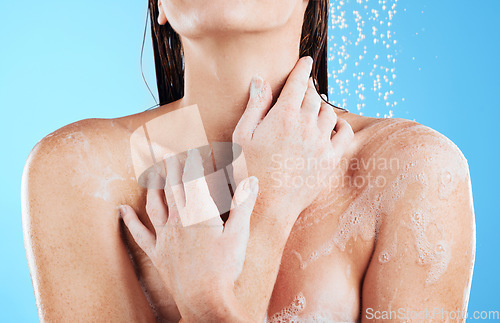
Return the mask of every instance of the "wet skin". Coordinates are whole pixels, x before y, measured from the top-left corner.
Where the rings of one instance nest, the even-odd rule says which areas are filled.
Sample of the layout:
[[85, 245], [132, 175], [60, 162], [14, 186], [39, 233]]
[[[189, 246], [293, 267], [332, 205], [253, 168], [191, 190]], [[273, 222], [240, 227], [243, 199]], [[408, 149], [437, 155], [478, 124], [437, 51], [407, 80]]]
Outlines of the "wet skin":
[[[442, 135], [415, 122], [401, 119], [375, 119], [337, 111], [352, 126], [355, 136], [334, 177], [344, 179], [340, 184], [335, 179], [298, 218], [287, 242], [268, 312], [271, 321], [290, 312], [306, 320], [354, 321], [366, 319], [367, 308], [383, 311], [405, 308], [416, 311], [439, 308], [449, 311], [463, 310], [467, 303], [475, 249], [475, 231], [470, 182], [467, 162], [457, 147]], [[90, 119], [71, 124], [54, 132], [38, 143], [29, 157], [23, 177], [23, 217], [28, 258], [40, 315], [49, 321], [73, 317], [87, 320], [153, 320], [178, 321], [180, 316], [175, 304], [162, 285], [154, 267], [120, 222], [117, 211], [119, 205], [128, 204], [136, 210], [144, 223], [152, 229], [145, 211], [145, 189], [137, 184], [130, 155], [130, 135], [136, 128], [150, 120], [178, 108], [177, 101], [157, 109], [118, 119]], [[383, 165], [392, 158], [398, 159], [390, 166]]]

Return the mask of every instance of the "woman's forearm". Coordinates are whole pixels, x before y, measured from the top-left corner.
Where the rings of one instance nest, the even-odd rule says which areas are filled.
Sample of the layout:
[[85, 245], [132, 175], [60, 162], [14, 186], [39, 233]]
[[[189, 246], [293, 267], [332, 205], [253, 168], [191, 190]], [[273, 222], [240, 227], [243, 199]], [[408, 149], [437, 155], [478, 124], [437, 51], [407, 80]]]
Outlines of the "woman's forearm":
[[248, 243], [243, 271], [236, 282], [234, 292], [239, 302], [245, 309], [250, 317], [259, 322], [263, 322], [267, 313], [267, 310], [279, 269], [284, 248], [293, 225], [285, 223], [275, 222], [269, 219], [275, 219], [277, 210], [259, 210], [256, 205], [252, 218], [249, 241]]
[[[234, 289], [229, 288], [225, 291], [218, 291], [204, 297], [206, 303], [202, 306], [192, 306], [197, 309], [203, 307], [211, 309], [200, 316], [199, 310], [195, 313], [189, 313], [186, 307], [183, 311], [183, 317], [180, 322], [186, 323], [191, 322], [263, 322], [267, 313], [267, 309], [278, 273], [284, 248], [293, 224], [282, 223], [277, 220], [276, 213], [281, 211], [268, 209], [261, 211], [257, 205], [252, 215], [250, 233], [243, 270], [235, 284]], [[188, 300], [184, 305], [195, 305]], [[193, 302], [202, 298], [195, 296]]]

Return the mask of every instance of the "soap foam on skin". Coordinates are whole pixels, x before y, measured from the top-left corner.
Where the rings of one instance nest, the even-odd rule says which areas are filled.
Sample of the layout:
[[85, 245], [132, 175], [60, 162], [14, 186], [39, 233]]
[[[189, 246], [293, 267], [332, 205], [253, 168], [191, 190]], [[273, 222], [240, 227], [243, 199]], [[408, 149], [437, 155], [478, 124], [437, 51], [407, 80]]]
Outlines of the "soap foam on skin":
[[[376, 244], [379, 225], [385, 225], [385, 215], [397, 216], [397, 221], [388, 222], [388, 231], [380, 231], [384, 234], [383, 245], [379, 245], [374, 257], [380, 269], [377, 274], [380, 279], [386, 272], [381, 268], [391, 268], [398, 271], [399, 284], [385, 296], [386, 304], [392, 309], [405, 285], [404, 265], [397, 261], [404, 254], [414, 255], [410, 261], [415, 263], [414, 267], [422, 273], [422, 285], [428, 286], [436, 283], [444, 276], [451, 261], [453, 242], [439, 214], [447, 210], [447, 199], [454, 203], [454, 193], [462, 181], [467, 179], [468, 170], [464, 165], [465, 158], [454, 144], [442, 135], [435, 135], [431, 129], [420, 125], [412, 125], [401, 130], [392, 131], [392, 137], [384, 135], [384, 141], [378, 149], [374, 144], [371, 150], [386, 156], [397, 154], [400, 162], [397, 172], [389, 173], [387, 184], [382, 189], [365, 187], [356, 191], [357, 196], [346, 198], [343, 194], [332, 195], [331, 202], [322, 196], [302, 214], [294, 227], [294, 231], [310, 228], [318, 224], [325, 225], [342, 210], [346, 210], [340, 215], [338, 228], [332, 227], [331, 233], [327, 233], [311, 253], [304, 253], [303, 249], [290, 250], [298, 260], [299, 269], [305, 270], [315, 261], [338, 251], [349, 251], [358, 237], [362, 239], [375, 239]], [[320, 306], [309, 299], [308, 309], [286, 322], [316, 322], [353, 321], [346, 317], [342, 319], [332, 312], [328, 311], [324, 314]], [[383, 266], [390, 263], [393, 267]], [[406, 211], [396, 213], [400, 209]]]
[[[344, 252], [346, 245], [351, 238], [356, 241], [358, 236], [367, 241], [374, 238], [378, 230], [378, 226], [382, 203], [383, 201], [381, 192], [377, 192], [375, 188], [367, 185], [363, 189], [361, 193], [349, 202], [347, 210], [341, 215], [340, 222], [336, 231], [330, 239], [313, 252], [304, 260], [298, 252], [294, 251], [294, 253], [300, 261], [300, 268], [305, 269], [310, 264], [322, 257], [331, 254], [335, 246]], [[311, 215], [304, 218], [299, 224], [298, 229], [301, 229], [319, 222], [332, 213], [335, 209], [323, 212], [324, 209], [333, 208], [333, 204], [339, 199], [338, 198], [320, 208], [314, 208], [309, 212]], [[386, 150], [390, 147], [387, 141], [374, 151], [374, 155]], [[394, 199], [400, 196], [390, 196]], [[316, 221], [311, 221], [314, 215]], [[303, 224], [307, 219], [309, 224]], [[348, 165], [348, 163], [342, 163], [342, 165]], [[319, 217], [315, 214], [321, 214]], [[396, 130], [398, 132], [403, 130]], [[395, 190], [392, 192], [399, 192]]]
[[458, 184], [458, 182], [455, 177], [454, 179], [453, 172], [453, 171], [449, 169], [444, 169], [443, 171], [442, 169], [440, 176], [439, 197], [442, 199], [447, 199], [453, 191], [454, 191]]
[[284, 308], [279, 312], [275, 314], [268, 320], [266, 319], [265, 323], [309, 323], [344, 322], [354, 322], [355, 320], [349, 315], [353, 312], [352, 309], [353, 304], [356, 304], [356, 293], [354, 289], [352, 289], [342, 309], [338, 314], [341, 316], [334, 318], [326, 312], [320, 311], [306, 315], [298, 316], [305, 311], [306, 304], [306, 300], [302, 292], [295, 296], [295, 297], [291, 304]]
[[386, 249], [379, 254], [378, 259], [380, 263], [385, 263], [389, 262], [392, 258], [392, 257], [396, 255], [397, 251], [397, 232], [395, 232], [394, 238], [389, 248]]
[[[435, 223], [435, 219], [430, 217], [434, 213], [431, 206], [426, 204], [427, 200], [433, 198], [448, 199], [457, 187], [459, 182], [466, 179], [468, 171], [463, 165], [465, 158], [456, 145], [448, 139], [429, 128], [421, 125], [415, 125], [393, 132], [386, 141], [376, 152], [385, 151], [394, 143], [405, 142], [403, 138], [407, 137], [418, 138], [419, 142], [404, 146], [404, 154], [400, 156], [403, 166], [400, 174], [379, 193], [367, 187], [360, 193], [341, 216], [339, 225], [334, 235], [326, 242], [304, 259], [297, 251], [293, 251], [300, 263], [300, 268], [305, 269], [312, 263], [324, 256], [331, 254], [335, 247], [344, 252], [349, 240], [355, 241], [359, 235], [365, 241], [376, 238], [380, 214], [391, 214], [396, 204], [410, 185], [419, 185], [421, 189], [419, 193], [418, 203], [421, 207], [414, 212], [408, 223], [400, 223], [412, 230], [418, 257], [418, 264], [427, 267], [426, 285], [436, 283], [445, 272], [451, 258], [451, 250], [452, 242], [441, 238], [438, 242], [432, 243], [428, 240], [428, 229], [430, 224], [439, 229]], [[378, 255], [379, 262], [386, 263], [397, 257], [397, 236], [395, 235], [394, 241]], [[441, 170], [428, 169], [427, 163], [434, 161], [436, 155], [446, 168]], [[439, 176], [436, 189], [437, 193], [429, 192], [429, 180], [426, 174], [430, 176]], [[417, 156], [422, 156], [422, 151], [428, 152], [426, 158], [422, 160], [417, 160]], [[315, 221], [307, 225], [301, 222], [301, 229], [319, 222]], [[431, 134], [433, 139], [430, 143], [425, 141]], [[317, 217], [318, 221], [324, 219], [325, 215]], [[447, 158], [446, 153], [448, 151], [452, 158]], [[456, 159], [457, 153], [460, 158]]]
[[295, 322], [299, 322], [298, 315], [303, 312], [306, 306], [306, 300], [302, 292], [299, 292], [294, 298], [291, 304], [284, 308], [279, 312], [275, 314], [269, 319], [268, 323], [282, 323]]
[[[374, 198], [373, 196], [374, 190], [366, 187], [358, 197], [350, 204], [348, 208], [341, 217], [339, 225], [336, 231], [330, 239], [313, 252], [304, 260], [300, 256], [300, 268], [304, 269], [312, 263], [324, 256], [330, 255], [335, 247], [345, 252], [346, 245], [352, 238], [355, 242], [358, 236], [367, 241], [375, 237], [378, 220], [380, 212], [381, 200], [378, 196]], [[299, 253], [295, 252], [296, 256]]]
[[[347, 209], [341, 216], [339, 225], [332, 238], [322, 245], [318, 250], [311, 253], [304, 261], [301, 259], [301, 269], [304, 269], [311, 263], [322, 257], [330, 254], [335, 246], [341, 251], [345, 251], [346, 244], [352, 239], [356, 242], [358, 235], [365, 241], [369, 241], [377, 236], [381, 213], [390, 213], [394, 206], [392, 202], [387, 205], [382, 204], [387, 201], [395, 201], [401, 198], [401, 192], [398, 188], [398, 180], [396, 180], [389, 188], [382, 192], [374, 186], [367, 185], [363, 188], [362, 192], [351, 201]], [[386, 140], [373, 152], [373, 156], [382, 156], [382, 154], [392, 147], [391, 140]], [[394, 131], [392, 135], [399, 135], [399, 133], [408, 130], [403, 127]], [[386, 130], [390, 128], [398, 126], [400, 122], [396, 122], [380, 130]], [[406, 177], [402, 176], [398, 179], [403, 180]], [[407, 172], [410, 165], [403, 171]]]
[[[428, 201], [429, 195], [428, 189], [429, 189], [427, 178], [422, 172], [408, 178], [410, 173], [405, 171], [405, 175], [399, 176], [394, 188], [404, 192], [408, 186], [413, 184], [418, 183], [422, 189], [417, 200], [420, 207], [412, 211], [408, 223], [402, 221], [402, 224], [411, 230], [415, 239], [415, 246], [418, 257], [417, 261], [419, 265], [428, 267], [427, 277], [425, 283], [427, 285], [435, 283], [443, 275], [446, 270], [451, 257], [449, 242], [441, 240], [435, 244], [430, 243], [426, 231], [432, 223], [434, 225], [435, 220], [432, 216], [435, 212]], [[393, 242], [390, 247], [379, 254], [378, 259], [380, 263], [387, 263], [397, 254], [397, 242]], [[408, 172], [416, 164], [412, 162], [407, 164]], [[397, 229], [395, 235], [397, 234]]]
[[451, 254], [449, 246], [450, 243], [444, 240], [441, 240], [434, 244], [430, 243], [426, 234], [426, 230], [429, 225], [429, 218], [423, 214], [428, 214], [431, 212], [425, 212], [422, 210], [416, 210], [411, 216], [410, 222], [408, 226], [413, 233], [415, 238], [415, 244], [418, 255], [418, 263], [421, 265], [428, 265], [429, 269], [425, 283], [428, 285], [435, 283], [445, 272], [451, 258]]
[[337, 211], [338, 201], [341, 195], [336, 195], [335, 197], [330, 199], [330, 195], [317, 201], [306, 209], [297, 220], [294, 226], [294, 232], [297, 232], [319, 223], [320, 223], [326, 218]]
[[[109, 201], [111, 194], [110, 185], [117, 181], [125, 181], [126, 179], [111, 170], [111, 165], [104, 165], [94, 159], [89, 158], [91, 154], [90, 149], [90, 141], [84, 133], [80, 132], [71, 132], [62, 139], [64, 145], [78, 146], [79, 148], [75, 150], [76, 156], [75, 164], [79, 165], [79, 167], [75, 168], [74, 172], [79, 174], [78, 181], [73, 180], [72, 185], [74, 187], [80, 187], [84, 186], [93, 187], [87, 184], [90, 183], [98, 183], [98, 189], [91, 195], [104, 201]], [[100, 174], [96, 174], [93, 170], [98, 170]], [[83, 163], [80, 161], [88, 161], [88, 163]], [[81, 182], [82, 178], [84, 182]]]
[[[429, 189], [428, 179], [425, 173], [418, 173], [414, 176], [412, 170], [418, 163], [414, 161], [409, 161], [406, 165], [404, 173], [400, 175], [399, 179], [394, 188], [404, 192], [408, 186], [418, 182], [421, 188], [418, 199], [419, 208], [413, 210], [408, 223], [402, 223], [411, 230], [415, 239], [415, 246], [418, 257], [417, 261], [420, 265], [428, 267], [428, 271], [425, 283], [426, 285], [435, 284], [445, 272], [451, 259], [451, 251], [452, 241], [441, 239], [435, 243], [429, 242], [429, 229], [431, 225], [436, 227], [440, 236], [444, 235], [436, 224], [436, 219], [432, 216], [437, 213], [428, 201], [434, 197]], [[446, 166], [446, 168], [432, 172], [431, 175], [439, 176], [437, 183], [438, 198], [444, 200], [448, 199], [457, 187], [459, 182], [465, 180], [467, 176], [467, 168], [464, 168], [462, 163], [465, 159], [458, 148], [450, 140], [443, 136], [434, 136], [435, 144], [424, 146], [422, 144], [409, 147], [409, 155], [414, 156], [419, 149], [429, 151], [428, 157], [422, 163], [432, 162], [437, 154]], [[418, 132], [430, 129], [418, 124], [412, 128], [414, 137], [418, 138]], [[450, 152], [450, 155], [456, 156], [457, 150], [462, 160], [458, 160], [455, 158], [446, 159], [446, 155], [443, 156], [443, 152]], [[385, 256], [389, 254], [384, 251], [379, 255], [379, 261], [383, 263], [389, 261]], [[406, 185], [400, 185], [403, 179]]]
[[95, 197], [99, 198], [105, 201], [109, 201], [111, 193], [111, 191], [109, 187], [113, 182], [118, 181], [125, 181], [126, 179], [113, 172], [110, 170], [110, 166], [106, 166], [106, 172], [107, 174], [111, 174], [110, 176], [106, 176], [103, 178], [99, 178], [99, 187], [94, 194], [94, 198]]
[[[304, 229], [316, 224], [322, 223], [323, 220], [332, 214], [336, 213], [338, 210], [343, 208], [354, 201], [349, 200], [340, 205], [339, 200], [344, 195], [336, 194], [329, 194], [337, 191], [343, 187], [329, 187], [328, 190], [329, 190], [328, 194], [322, 194], [317, 201], [306, 209], [306, 211], [302, 213], [296, 222], [293, 232], [296, 232]], [[381, 134], [392, 131], [393, 128], [397, 128], [392, 132], [396, 135], [405, 130], [406, 129], [398, 129], [401, 123], [403, 123], [407, 121], [394, 120], [391, 124], [385, 124], [373, 134], [372, 139], [366, 145], [368, 146], [376, 143], [378, 138], [380, 138], [379, 133]], [[384, 152], [391, 147], [389, 141], [385, 141], [373, 152], [373, 156]], [[340, 171], [341, 176], [350, 168], [350, 161], [342, 158], [338, 166], [339, 167], [344, 167]]]

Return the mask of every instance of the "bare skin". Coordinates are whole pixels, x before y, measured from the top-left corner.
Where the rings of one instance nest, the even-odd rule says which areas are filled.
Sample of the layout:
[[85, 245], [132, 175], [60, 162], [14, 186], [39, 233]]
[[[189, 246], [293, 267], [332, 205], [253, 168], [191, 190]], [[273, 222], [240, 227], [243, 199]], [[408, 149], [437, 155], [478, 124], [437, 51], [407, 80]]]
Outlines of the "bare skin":
[[[222, 220], [215, 203], [212, 199], [203, 172], [202, 158], [198, 150], [194, 149], [189, 151], [184, 168], [174, 155], [166, 161], [168, 171], [164, 190], [149, 187], [147, 195], [147, 213], [154, 227], [154, 232], [149, 231], [139, 219], [132, 207], [120, 206], [120, 215], [137, 243], [153, 263], [162, 281], [178, 307], [184, 322], [205, 322], [209, 321], [230, 322], [251, 322], [251, 318], [234, 296], [233, 287], [243, 268], [250, 229], [250, 219], [258, 192], [258, 180], [253, 176], [241, 182], [237, 188], [232, 202], [233, 207], [225, 224]], [[203, 213], [210, 219], [189, 225], [183, 225], [182, 216], [196, 216]], [[199, 174], [197, 178], [173, 189], [171, 183], [182, 183], [182, 179], [191, 174]], [[157, 187], [161, 187], [162, 180], [159, 174], [149, 175], [149, 181]], [[208, 302], [206, 295], [213, 295]], [[164, 200], [169, 206], [167, 211]]]
[[[330, 253], [311, 262], [302, 270], [297, 253], [304, 260], [333, 237], [352, 208], [363, 210], [363, 217], [370, 218], [378, 210], [367, 206], [361, 199], [363, 188], [345, 186], [324, 192], [299, 216], [285, 247], [278, 277], [268, 311], [270, 317], [289, 305], [301, 291], [308, 302], [302, 315], [318, 313], [329, 314], [334, 319], [361, 319], [359, 311], [370, 307], [384, 309], [403, 307], [417, 310], [439, 307], [450, 310], [463, 310], [467, 302], [474, 256], [474, 221], [467, 163], [457, 148], [439, 134], [414, 122], [400, 119], [373, 119], [345, 113], [343, 117], [351, 123], [355, 134], [352, 148], [344, 158], [352, 161], [397, 156], [415, 164], [408, 176], [398, 181], [406, 188], [404, 196], [383, 199], [382, 209], [391, 211], [381, 214], [378, 238], [375, 242], [375, 226], [366, 225], [369, 233], [367, 241], [359, 237], [346, 241], [344, 251], [335, 244]], [[136, 126], [159, 112], [149, 111], [137, 115], [115, 120], [86, 120], [68, 126], [49, 136], [36, 146], [28, 161], [23, 183], [24, 223], [28, 255], [40, 313], [47, 320], [73, 317], [105, 318], [116, 319], [155, 319], [141, 287], [140, 280], [159, 317], [172, 321], [180, 319], [179, 313], [148, 258], [125, 230], [125, 239], [130, 248], [137, 274], [121, 239], [117, 206], [127, 204], [134, 208], [149, 229], [153, 229], [145, 211], [145, 190], [134, 181], [127, 137]], [[423, 207], [417, 202], [420, 196], [429, 199], [423, 211], [424, 216], [435, 215], [427, 230], [427, 241], [445, 240], [451, 242], [450, 259], [444, 273], [435, 282], [425, 284], [433, 264], [419, 261], [418, 240], [424, 238], [409, 226], [412, 211]], [[450, 159], [456, 166], [453, 176], [457, 183], [446, 199], [439, 198], [443, 186], [440, 171], [450, 165]], [[400, 170], [372, 170], [371, 176], [386, 176], [388, 185], [405, 173], [402, 161]], [[391, 260], [384, 263], [379, 262], [380, 255], [393, 244], [397, 233], [397, 248]], [[367, 176], [364, 170], [338, 170], [347, 180]], [[419, 144], [433, 153], [434, 159], [425, 161], [429, 155], [426, 150], [413, 152], [407, 148]], [[428, 177], [427, 188], [414, 182], [418, 174]], [[105, 185], [106, 195], [102, 196], [102, 178], [108, 178]], [[383, 140], [392, 134], [398, 134], [390, 141]], [[381, 189], [372, 189], [372, 195], [385, 190]], [[460, 179], [457, 172], [467, 175]], [[398, 208], [389, 207], [397, 202]]]
[[[75, 319], [117, 321], [130, 320], [153, 321], [157, 318], [168, 321], [179, 321], [180, 314], [151, 261], [135, 243], [127, 230], [123, 230], [123, 243], [117, 207], [125, 204], [131, 206], [150, 230], [154, 229], [145, 211], [146, 191], [136, 183], [130, 156], [129, 136], [136, 128], [154, 118], [193, 103], [198, 102], [210, 142], [229, 141], [248, 101], [248, 83], [256, 70], [270, 83], [274, 98], [278, 97], [285, 80], [298, 58], [298, 44], [304, 4], [299, 0], [279, 29], [261, 34], [253, 32], [243, 37], [229, 34], [217, 44], [217, 37], [196, 38], [203, 32], [177, 23], [177, 29], [186, 35], [186, 94], [184, 98], [154, 110], [116, 119], [88, 119], [66, 126], [43, 139], [30, 154], [23, 176], [23, 221], [27, 253], [40, 317], [46, 320]], [[268, 308], [269, 319], [287, 307], [306, 320], [316, 314], [333, 321], [365, 320], [368, 308], [387, 310], [401, 308], [418, 311], [437, 308], [450, 311], [466, 309], [475, 249], [474, 215], [467, 162], [457, 147], [439, 133], [408, 120], [367, 118], [336, 110], [353, 128], [354, 137], [335, 175], [353, 183], [368, 183], [370, 178], [384, 177], [386, 185], [369, 189], [364, 185], [334, 185], [324, 190], [299, 216], [284, 247], [278, 274]], [[237, 25], [250, 30], [233, 16], [227, 15], [225, 20], [212, 19], [208, 12], [203, 21], [213, 34], [218, 29], [227, 31]], [[400, 159], [399, 167], [362, 167], [359, 161], [388, 160], [393, 157]], [[255, 38], [266, 49], [265, 53], [255, 45]], [[245, 55], [245, 67], [241, 67], [241, 55]], [[296, 299], [301, 306], [289, 307]], [[280, 234], [276, 228], [267, 235]]]
[[[193, 241], [197, 246], [195, 253], [192, 248], [182, 248], [193, 244], [181, 244], [174, 250], [175, 240], [169, 240], [168, 236], [182, 236], [182, 231], [197, 232], [200, 237], [205, 236], [201, 228], [177, 230], [175, 226], [167, 225], [167, 238], [160, 234], [155, 238], [155, 234], [144, 227], [132, 208], [126, 207], [122, 213], [124, 221], [135, 240], [153, 261], [162, 279], [175, 300], [184, 299], [194, 278], [182, 279], [185, 275], [172, 275], [176, 268], [201, 268], [194, 276], [207, 276], [197, 282], [197, 289], [217, 291], [230, 291], [220, 299], [239, 298], [239, 302], [246, 307], [251, 317], [259, 321], [264, 319], [278, 270], [282, 252], [292, 227], [300, 213], [313, 201], [323, 186], [319, 185], [296, 187], [288, 187], [274, 183], [273, 174], [283, 176], [317, 180], [330, 177], [344, 152], [348, 147], [353, 136], [352, 130], [346, 121], [337, 117], [330, 106], [322, 102], [311, 81], [308, 77], [311, 69], [312, 58], [306, 57], [297, 62], [287, 81], [277, 102], [270, 111], [271, 94], [268, 83], [256, 77], [252, 82], [248, 106], [233, 134], [233, 140], [241, 145], [249, 174], [260, 178], [261, 188], [251, 225], [250, 244], [247, 255], [238, 252], [239, 257], [233, 257], [234, 263], [245, 262], [244, 272], [231, 280], [226, 268], [220, 277], [215, 278], [206, 274], [208, 268], [213, 268], [215, 263], [226, 263], [225, 258], [217, 259], [220, 254], [234, 254], [233, 243], [218, 246], [216, 253], [209, 243], [200, 244]], [[179, 216], [175, 206], [194, 203], [200, 207], [181, 207], [184, 220], [211, 213], [213, 202], [208, 194], [191, 194], [193, 184], [188, 178], [197, 178], [195, 183], [202, 180], [204, 172], [198, 168], [187, 166], [195, 164], [188, 153], [183, 179], [183, 185], [175, 185], [175, 189], [166, 184], [165, 192], [169, 213], [173, 212], [174, 220]], [[164, 223], [164, 217], [155, 221], [159, 214], [168, 214], [162, 199], [151, 199], [152, 191], [162, 187], [155, 184], [153, 189], [148, 190], [147, 211], [152, 223]], [[273, 165], [273, 157], [286, 158], [291, 163], [300, 160], [328, 164], [325, 168], [311, 167], [297, 169]], [[207, 259], [210, 263], [195, 265], [201, 260], [197, 252], [210, 255]], [[235, 178], [241, 177], [241, 165], [233, 164]], [[178, 166], [166, 170], [167, 178], [178, 173]], [[219, 321], [219, 318], [208, 318], [204, 315], [195, 321]], [[173, 198], [169, 198], [169, 191], [177, 191], [176, 203], [172, 206]], [[221, 304], [208, 302], [206, 308], [220, 308]], [[164, 232], [164, 228], [155, 226], [155, 232]], [[179, 307], [187, 308], [184, 303], [175, 302]], [[202, 314], [208, 311], [203, 309], [194, 311]], [[166, 249], [159, 253], [149, 251], [159, 249]], [[200, 300], [193, 303], [203, 303], [203, 295]], [[181, 183], [170, 179], [166, 182]], [[234, 291], [226, 286], [235, 286]], [[207, 192], [196, 188], [196, 192]], [[156, 136], [149, 135], [150, 140]], [[245, 237], [244, 230], [240, 236]], [[183, 318], [187, 315], [181, 311]], [[233, 216], [231, 212], [229, 224]]]

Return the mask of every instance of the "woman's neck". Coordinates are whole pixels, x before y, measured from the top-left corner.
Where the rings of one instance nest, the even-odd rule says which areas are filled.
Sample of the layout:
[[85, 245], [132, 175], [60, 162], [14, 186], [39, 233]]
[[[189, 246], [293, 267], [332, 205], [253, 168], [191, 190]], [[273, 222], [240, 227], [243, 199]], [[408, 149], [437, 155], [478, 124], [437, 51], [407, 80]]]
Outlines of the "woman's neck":
[[[218, 35], [208, 38], [182, 39], [185, 62], [185, 74], [184, 97], [178, 101], [179, 107], [197, 104], [200, 112], [209, 141], [231, 141], [232, 133], [244, 110], [249, 98], [250, 81], [256, 73], [271, 84], [273, 95], [273, 105], [284, 85], [289, 74], [299, 58], [299, 50], [301, 35], [301, 26], [292, 26], [288, 24], [279, 28], [264, 32], [233, 35]], [[296, 22], [302, 24], [302, 20]]]

